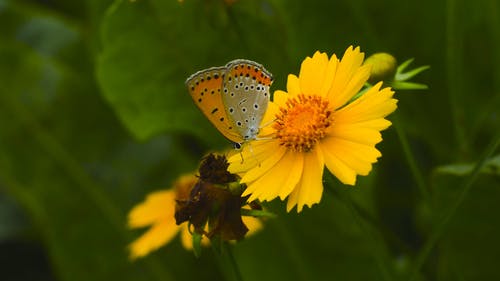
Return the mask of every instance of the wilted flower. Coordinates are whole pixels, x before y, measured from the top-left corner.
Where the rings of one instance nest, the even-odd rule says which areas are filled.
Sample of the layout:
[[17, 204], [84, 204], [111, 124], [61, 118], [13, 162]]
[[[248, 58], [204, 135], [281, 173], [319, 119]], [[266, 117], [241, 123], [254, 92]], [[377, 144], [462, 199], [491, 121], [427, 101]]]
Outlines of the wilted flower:
[[194, 249], [192, 234], [197, 233], [202, 236], [201, 245], [209, 245], [209, 238], [219, 237], [225, 241], [242, 239], [247, 233], [252, 234], [262, 227], [260, 220], [254, 217], [241, 215], [241, 209], [251, 209], [241, 197], [241, 190], [237, 193], [233, 193], [224, 185], [237, 180], [236, 176], [226, 172], [227, 164], [225, 157], [209, 155], [204, 161], [200, 168], [200, 177], [193, 174], [183, 175], [174, 182], [172, 189], [157, 191], [148, 195], [145, 201], [135, 206], [130, 212], [128, 218], [128, 227], [133, 228], [151, 227], [143, 235], [130, 244], [130, 258], [135, 259], [144, 256], [168, 243], [180, 232], [182, 244], [186, 249]]

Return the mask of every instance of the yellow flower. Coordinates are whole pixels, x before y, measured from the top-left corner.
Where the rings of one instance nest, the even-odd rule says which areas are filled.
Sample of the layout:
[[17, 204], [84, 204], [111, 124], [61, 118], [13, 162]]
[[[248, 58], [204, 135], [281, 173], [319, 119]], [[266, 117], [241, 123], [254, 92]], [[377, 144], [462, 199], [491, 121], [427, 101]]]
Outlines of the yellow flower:
[[[128, 219], [128, 224], [129, 228], [139, 228], [150, 227], [144, 234], [129, 245], [130, 254], [130, 258], [134, 259], [142, 257], [168, 243], [175, 237], [177, 233], [181, 232], [181, 242], [184, 248], [189, 250], [193, 250], [192, 236], [188, 229], [188, 223], [177, 225], [174, 217], [176, 205], [176, 199], [184, 199], [189, 196], [189, 192], [199, 179], [193, 174], [189, 174], [180, 177], [174, 184], [174, 189], [157, 191], [149, 194], [144, 202], [137, 205], [129, 212]], [[248, 227], [249, 231], [247, 235], [251, 235], [257, 231], [262, 227], [260, 220], [253, 217], [242, 217], [244, 224]], [[208, 237], [202, 236], [202, 245], [209, 245]]]
[[380, 131], [389, 127], [392, 123], [383, 118], [395, 110], [397, 101], [392, 98], [394, 92], [389, 88], [380, 89], [383, 83], [378, 83], [356, 100], [351, 100], [360, 90], [370, 76], [370, 66], [362, 66], [364, 55], [358, 48], [348, 47], [341, 61], [334, 55], [329, 59], [326, 53], [316, 52], [312, 58], [308, 57], [303, 61], [298, 77], [292, 74], [288, 75], [287, 92], [277, 90], [261, 124], [271, 124], [260, 129], [258, 139], [247, 144], [242, 150], [242, 155], [235, 155], [229, 158], [230, 165], [228, 171], [242, 176], [241, 183], [245, 183], [247, 187], [242, 196], [250, 195], [248, 201], [257, 200], [268, 201], [280, 196], [281, 201], [288, 197], [287, 212], [297, 205], [297, 212], [301, 211], [304, 205], [311, 206], [320, 201], [323, 189], [322, 178], [324, 166], [344, 184], [355, 185], [356, 175], [366, 175], [371, 171], [373, 163], [382, 155], [374, 146], [382, 140]]

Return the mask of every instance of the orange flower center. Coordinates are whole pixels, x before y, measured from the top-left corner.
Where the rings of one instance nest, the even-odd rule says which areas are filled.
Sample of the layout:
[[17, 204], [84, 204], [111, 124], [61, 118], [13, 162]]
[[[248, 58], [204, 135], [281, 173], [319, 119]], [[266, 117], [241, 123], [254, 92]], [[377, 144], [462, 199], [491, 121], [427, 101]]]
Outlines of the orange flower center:
[[333, 111], [328, 106], [328, 101], [319, 96], [308, 96], [301, 94], [296, 97], [288, 100], [284, 106], [280, 108], [280, 112], [276, 116], [276, 121], [273, 126], [276, 131], [276, 138], [279, 139], [281, 145], [285, 146], [297, 152], [306, 152], [311, 151], [314, 147], [326, 134], [327, 129], [333, 124]]

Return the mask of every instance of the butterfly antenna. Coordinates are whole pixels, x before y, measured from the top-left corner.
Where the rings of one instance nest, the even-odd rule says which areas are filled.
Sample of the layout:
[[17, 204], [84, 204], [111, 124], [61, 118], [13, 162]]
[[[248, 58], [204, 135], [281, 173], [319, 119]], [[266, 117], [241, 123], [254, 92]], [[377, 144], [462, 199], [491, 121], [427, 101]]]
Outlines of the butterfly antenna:
[[261, 126], [260, 127], [260, 128], [264, 128], [270, 125], [276, 121], [278, 119], [275, 118], [270, 121], [266, 123]]

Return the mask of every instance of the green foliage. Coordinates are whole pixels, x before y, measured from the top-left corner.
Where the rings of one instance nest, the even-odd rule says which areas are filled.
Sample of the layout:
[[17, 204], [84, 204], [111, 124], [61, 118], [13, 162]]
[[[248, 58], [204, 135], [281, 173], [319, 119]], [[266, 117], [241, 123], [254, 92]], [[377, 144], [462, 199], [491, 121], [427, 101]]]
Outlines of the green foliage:
[[[495, 215], [500, 211], [498, 143], [500, 96], [500, 7], [496, 0], [482, 0], [469, 3], [451, 0], [439, 4], [434, 1], [333, 1], [239, 0], [230, 6], [221, 0], [200, 0], [74, 1], [28, 1], [0, 0], [0, 240], [1, 280], [31, 280], [29, 273], [45, 267], [37, 280], [220, 280], [233, 275], [219, 259], [231, 252], [244, 280], [495, 280], [500, 278], [496, 266], [500, 261], [500, 224]], [[216, 254], [204, 248], [200, 259], [181, 247], [178, 239], [142, 260], [129, 262], [126, 245], [143, 232], [126, 229], [126, 213], [150, 191], [168, 187], [178, 175], [195, 169], [204, 152], [230, 146], [193, 105], [183, 83], [192, 72], [212, 66], [222, 65], [235, 58], [252, 59], [264, 65], [277, 79], [272, 89], [285, 89], [287, 73], [298, 73], [301, 60], [319, 50], [340, 56], [348, 45], [360, 45], [367, 55], [382, 51], [401, 59], [414, 57], [419, 65], [430, 65], [431, 69], [417, 68], [399, 78], [430, 86], [427, 90], [397, 92], [399, 110], [392, 120], [395, 125], [383, 134], [385, 141], [377, 146], [383, 155], [372, 174], [360, 179], [356, 188], [347, 188], [328, 176], [322, 203], [297, 215], [285, 213], [283, 204], [274, 201], [267, 208], [278, 217], [267, 219], [262, 232]], [[15, 245], [29, 244], [28, 254]]]
[[[447, 174], [459, 176], [464, 176], [469, 174], [473, 171], [475, 164], [473, 163], [469, 163], [465, 164], [456, 164], [441, 166], [436, 168], [434, 172], [442, 174]], [[496, 155], [498, 156], [493, 157], [487, 161], [481, 170], [482, 173], [487, 173], [493, 175], [500, 176], [500, 155]]]
[[409, 59], [404, 62], [398, 66], [394, 79], [390, 86], [397, 90], [421, 90], [428, 89], [428, 86], [424, 84], [406, 81], [414, 77], [420, 73], [430, 68], [427, 64], [426, 66], [421, 66], [404, 72], [408, 66], [412, 63], [414, 59]]
[[199, 258], [201, 255], [201, 245], [202, 235], [198, 233], [194, 232], [193, 233], [192, 238], [193, 248], [193, 252], [195, 256]]

